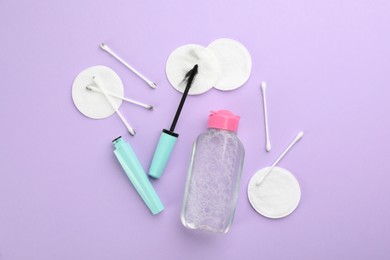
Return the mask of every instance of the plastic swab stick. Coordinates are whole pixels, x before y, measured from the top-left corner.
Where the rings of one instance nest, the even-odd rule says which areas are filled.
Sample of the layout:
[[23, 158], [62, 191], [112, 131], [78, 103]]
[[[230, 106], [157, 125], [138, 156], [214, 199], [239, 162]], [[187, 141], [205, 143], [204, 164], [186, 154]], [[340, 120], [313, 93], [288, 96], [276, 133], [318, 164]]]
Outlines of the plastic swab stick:
[[271, 145], [269, 135], [268, 120], [266, 98], [266, 82], [263, 81], [261, 84], [262, 93], [263, 101], [264, 115], [265, 127], [266, 145], [266, 150], [268, 153], [271, 149]]
[[272, 165], [271, 167], [261, 180], [259, 180], [256, 182], [256, 186], [260, 186], [260, 185], [267, 177], [272, 171], [273, 169], [280, 161], [293, 146], [303, 137], [304, 133], [302, 130], [301, 132], [299, 132], [295, 138], [290, 144], [284, 151], [277, 159]]
[[[153, 106], [137, 101], [124, 97], [118, 95], [112, 92], [106, 91], [106, 92], [109, 96], [114, 97], [133, 104], [138, 105], [145, 108], [149, 110], [153, 110]], [[88, 85], [86, 88], [89, 90], [101, 93], [103, 92], [100, 89], [95, 87], [91, 85]]]
[[108, 53], [120, 62], [134, 73], [148, 84], [151, 88], [155, 89], [157, 86], [155, 83], [148, 79], [135, 69], [131, 66], [125, 61], [121, 58], [108, 47], [105, 43], [101, 43], [100, 46], [100, 48]]
[[111, 101], [110, 98], [107, 93], [104, 87], [98, 83], [98, 82], [95, 76], [93, 78], [94, 83], [99, 87], [99, 88], [102, 92], [106, 98], [108, 102], [112, 107], [120, 118], [125, 125], [127, 129], [130, 134], [130, 135], [134, 136], [136, 134], [135, 131], [128, 123], [121, 113], [114, 105]]

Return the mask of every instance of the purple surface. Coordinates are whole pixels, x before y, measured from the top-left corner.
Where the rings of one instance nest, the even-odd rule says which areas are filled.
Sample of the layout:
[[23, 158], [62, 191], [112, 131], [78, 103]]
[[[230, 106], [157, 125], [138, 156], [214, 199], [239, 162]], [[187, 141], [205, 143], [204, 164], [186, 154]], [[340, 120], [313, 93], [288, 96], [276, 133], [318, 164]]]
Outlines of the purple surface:
[[[0, 259], [274, 259], [390, 259], [389, 119], [390, 105], [390, 3], [384, 0], [302, 1], [159, 1], [4, 1], [0, 2], [0, 68], [1, 84], [0, 123]], [[165, 75], [165, 61], [171, 51], [182, 44], [193, 43], [205, 45], [220, 37], [229, 37], [242, 42], [252, 54], [253, 68], [251, 77], [245, 86], [233, 92], [210, 91], [201, 96], [188, 98], [177, 128], [180, 137], [165, 174], [153, 183], [167, 209], [161, 215], [152, 216], [139, 198], [114, 157], [111, 139], [123, 135], [132, 145], [144, 167], [148, 168], [161, 128], [169, 127], [181, 95], [169, 85]], [[239, 135], [246, 149], [246, 158], [235, 219], [231, 231], [226, 235], [212, 236], [189, 231], [182, 227], [179, 217], [192, 141], [205, 129], [208, 110], [226, 108], [242, 116]], [[117, 116], [98, 121], [84, 117], [76, 110], [71, 99], [71, 85], [74, 78], [82, 69], [99, 64], [109, 66], [124, 80], [126, 96], [153, 104], [157, 108], [153, 113], [126, 103], [120, 109], [138, 131], [137, 137], [131, 138]], [[297, 210], [287, 218], [273, 221], [257, 215], [248, 202], [246, 195], [247, 183], [255, 171], [271, 164], [300, 130], [305, 130], [306, 136], [280, 164], [295, 174], [302, 187], [302, 200]], [[154, 91], [98, 47], [99, 42], [104, 42], [159, 85]], [[263, 79], [268, 82], [268, 103], [272, 152], [265, 153], [261, 94], [259, 84]]]

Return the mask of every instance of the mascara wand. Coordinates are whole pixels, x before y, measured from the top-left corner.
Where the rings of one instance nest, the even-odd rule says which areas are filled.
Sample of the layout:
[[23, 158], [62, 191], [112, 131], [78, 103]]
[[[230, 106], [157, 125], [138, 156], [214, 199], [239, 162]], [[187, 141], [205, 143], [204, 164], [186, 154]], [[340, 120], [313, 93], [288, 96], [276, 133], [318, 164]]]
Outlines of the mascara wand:
[[187, 80], [186, 88], [183, 94], [174, 118], [171, 125], [170, 130], [163, 129], [158, 143], [155, 151], [151, 165], [149, 171], [149, 176], [156, 178], [160, 178], [165, 168], [179, 134], [175, 133], [174, 131], [189, 91], [195, 76], [198, 72], [198, 65], [196, 64], [185, 76], [184, 81]]

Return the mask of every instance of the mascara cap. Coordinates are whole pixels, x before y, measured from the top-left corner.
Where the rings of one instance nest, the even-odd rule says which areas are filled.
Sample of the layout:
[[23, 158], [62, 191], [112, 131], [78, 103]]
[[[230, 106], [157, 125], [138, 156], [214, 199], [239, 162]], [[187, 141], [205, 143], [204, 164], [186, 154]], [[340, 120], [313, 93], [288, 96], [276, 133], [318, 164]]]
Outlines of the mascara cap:
[[145, 172], [130, 145], [126, 142], [120, 137], [117, 137], [113, 142], [115, 149], [114, 153], [128, 177], [139, 194], [149, 209], [154, 215], [159, 213], [163, 211], [164, 207], [161, 201], [153, 187]]

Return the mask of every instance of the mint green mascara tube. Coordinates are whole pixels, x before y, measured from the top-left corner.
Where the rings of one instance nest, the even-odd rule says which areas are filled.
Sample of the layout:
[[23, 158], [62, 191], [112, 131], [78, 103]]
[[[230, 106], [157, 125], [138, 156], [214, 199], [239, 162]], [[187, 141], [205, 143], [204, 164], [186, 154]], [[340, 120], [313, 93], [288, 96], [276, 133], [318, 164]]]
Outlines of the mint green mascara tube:
[[157, 179], [161, 177], [164, 170], [170, 157], [174, 147], [177, 139], [179, 135], [166, 129], [163, 129], [158, 142], [157, 147], [154, 154], [152, 162], [149, 169], [149, 176], [150, 176]]
[[175, 133], [174, 131], [183, 107], [195, 76], [198, 72], [198, 66], [197, 64], [186, 74], [186, 78], [183, 80], [187, 80], [187, 83], [177, 110], [175, 116], [171, 125], [170, 130], [163, 129], [158, 142], [149, 170], [149, 176], [157, 179], [161, 177], [171, 155], [177, 139], [179, 134]]
[[126, 174], [137, 191], [153, 215], [155, 215], [163, 211], [164, 207], [160, 199], [154, 189], [144, 170], [141, 165], [134, 152], [130, 145], [120, 137], [118, 137], [112, 141], [115, 148], [114, 153]]

